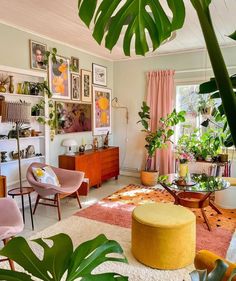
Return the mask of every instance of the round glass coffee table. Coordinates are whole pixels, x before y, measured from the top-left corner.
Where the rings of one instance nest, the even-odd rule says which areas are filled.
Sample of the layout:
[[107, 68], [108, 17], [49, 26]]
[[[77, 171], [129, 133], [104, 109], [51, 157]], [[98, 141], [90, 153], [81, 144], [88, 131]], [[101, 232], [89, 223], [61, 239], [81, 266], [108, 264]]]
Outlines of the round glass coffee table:
[[212, 193], [226, 189], [230, 186], [230, 183], [221, 178], [210, 176], [205, 175], [207, 174], [191, 174], [189, 181], [178, 179], [178, 174], [169, 174], [167, 180], [160, 183], [170, 194], [174, 197], [175, 201], [174, 203], [190, 208], [200, 208], [204, 219], [210, 232], [211, 228], [208, 220], [204, 210], [205, 207], [209, 206], [213, 209], [219, 214], [221, 214], [221, 212], [213, 203], [210, 198]]

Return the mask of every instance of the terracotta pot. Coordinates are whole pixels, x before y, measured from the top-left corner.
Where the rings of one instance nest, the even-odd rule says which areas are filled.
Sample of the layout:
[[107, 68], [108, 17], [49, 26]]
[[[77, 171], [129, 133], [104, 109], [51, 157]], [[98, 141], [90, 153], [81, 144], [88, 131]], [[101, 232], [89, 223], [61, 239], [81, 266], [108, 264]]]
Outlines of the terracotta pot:
[[219, 154], [219, 155], [220, 162], [224, 162], [223, 163], [228, 161], [228, 154]]
[[158, 171], [141, 171], [141, 183], [146, 186], [155, 186], [157, 184], [159, 173]]

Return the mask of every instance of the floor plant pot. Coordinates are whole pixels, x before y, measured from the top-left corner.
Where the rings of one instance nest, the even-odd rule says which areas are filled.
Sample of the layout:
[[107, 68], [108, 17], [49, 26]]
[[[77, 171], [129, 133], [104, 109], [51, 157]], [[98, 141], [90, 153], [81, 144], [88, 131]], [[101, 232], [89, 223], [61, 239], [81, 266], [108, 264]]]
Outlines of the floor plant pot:
[[141, 183], [146, 186], [155, 186], [157, 184], [159, 173], [158, 171], [141, 171]]

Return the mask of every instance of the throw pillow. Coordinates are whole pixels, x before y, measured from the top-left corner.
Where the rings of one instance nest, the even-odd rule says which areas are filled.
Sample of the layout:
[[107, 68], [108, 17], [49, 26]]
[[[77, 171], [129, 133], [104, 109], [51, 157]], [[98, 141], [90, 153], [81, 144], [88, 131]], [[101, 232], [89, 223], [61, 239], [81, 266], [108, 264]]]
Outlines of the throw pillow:
[[49, 184], [54, 185], [59, 187], [61, 186], [57, 177], [55, 173], [51, 167], [50, 166], [46, 166], [42, 168], [36, 167], [32, 167], [32, 169], [34, 176], [36, 180], [37, 181], [41, 183]]

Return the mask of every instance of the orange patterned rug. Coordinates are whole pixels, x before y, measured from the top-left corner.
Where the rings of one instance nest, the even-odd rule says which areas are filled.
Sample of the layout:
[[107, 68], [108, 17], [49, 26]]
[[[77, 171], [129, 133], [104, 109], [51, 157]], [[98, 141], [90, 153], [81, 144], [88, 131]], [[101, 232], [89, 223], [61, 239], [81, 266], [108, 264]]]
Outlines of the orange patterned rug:
[[[129, 228], [131, 227], [131, 213], [135, 206], [142, 204], [154, 202], [174, 202], [173, 198], [167, 191], [153, 187], [146, 187], [139, 185], [134, 185], [130, 184], [122, 189], [98, 202], [98, 203], [76, 213], [75, 215], [116, 225]], [[225, 257], [230, 242], [236, 226], [236, 210], [232, 210], [220, 209], [223, 214], [218, 214], [210, 207], [206, 207], [205, 211], [213, 231], [208, 231], [206, 224], [201, 214], [200, 209], [190, 209], [196, 214], [197, 222], [197, 250], [203, 249], [207, 249], [212, 251], [223, 257]]]

